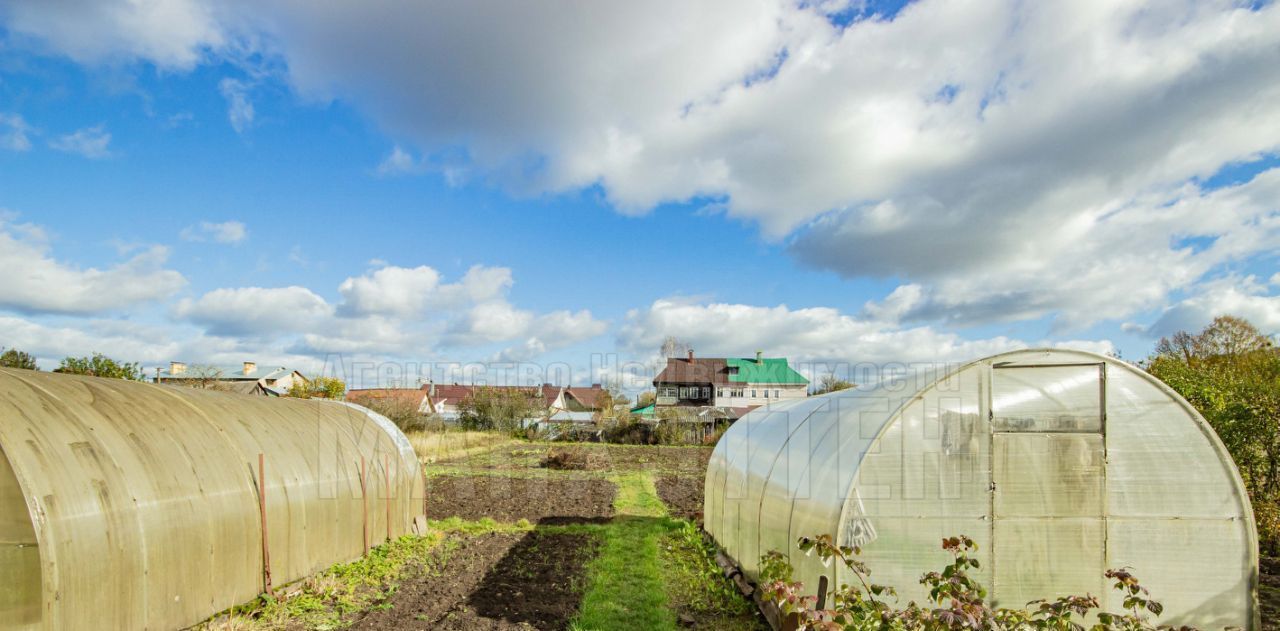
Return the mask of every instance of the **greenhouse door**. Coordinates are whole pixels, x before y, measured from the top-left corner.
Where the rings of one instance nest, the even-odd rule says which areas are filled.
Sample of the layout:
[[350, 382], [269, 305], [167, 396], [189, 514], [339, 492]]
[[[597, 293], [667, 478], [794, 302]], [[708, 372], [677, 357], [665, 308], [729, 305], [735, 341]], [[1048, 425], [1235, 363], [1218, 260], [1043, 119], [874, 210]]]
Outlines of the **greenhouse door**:
[[991, 390], [992, 450], [992, 596], [1000, 606], [1021, 606], [1031, 600], [1073, 594], [1103, 594], [1106, 557], [1105, 498], [1105, 364], [1058, 365], [994, 365]]

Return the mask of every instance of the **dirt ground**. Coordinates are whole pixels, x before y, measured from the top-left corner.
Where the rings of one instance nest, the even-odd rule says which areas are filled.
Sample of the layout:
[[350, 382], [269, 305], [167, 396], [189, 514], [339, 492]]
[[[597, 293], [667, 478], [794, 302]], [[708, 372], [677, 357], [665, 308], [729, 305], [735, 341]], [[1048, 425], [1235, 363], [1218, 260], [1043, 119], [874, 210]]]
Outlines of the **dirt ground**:
[[704, 482], [702, 478], [666, 476], [657, 479], [655, 483], [657, 491], [661, 499], [668, 507], [671, 515], [700, 523], [704, 506]]
[[541, 524], [596, 522], [606, 521], [613, 515], [614, 483], [600, 479], [548, 478], [517, 478], [493, 476], [474, 476], [468, 477], [444, 476], [430, 478], [428, 486], [427, 515], [429, 519], [441, 519], [454, 516], [467, 520], [476, 520], [488, 517], [500, 522], [513, 522], [522, 519]]
[[364, 630], [397, 629], [466, 630], [565, 629], [576, 613], [585, 588], [585, 566], [595, 555], [600, 543], [592, 534], [532, 531], [518, 534], [490, 533], [472, 536], [458, 536], [455, 547], [446, 545], [441, 569], [404, 582], [385, 607], [373, 609], [351, 628]]
[[[451, 475], [494, 475], [597, 477], [611, 473], [638, 471], [651, 471], [657, 476], [688, 477], [703, 478], [712, 449], [699, 447], [636, 446], [590, 443], [586, 444], [535, 443], [495, 449], [435, 464], [431, 467], [435, 472]], [[548, 451], [558, 449], [581, 449], [592, 453], [592, 468], [586, 471], [553, 471], [543, 468], [541, 464]]]

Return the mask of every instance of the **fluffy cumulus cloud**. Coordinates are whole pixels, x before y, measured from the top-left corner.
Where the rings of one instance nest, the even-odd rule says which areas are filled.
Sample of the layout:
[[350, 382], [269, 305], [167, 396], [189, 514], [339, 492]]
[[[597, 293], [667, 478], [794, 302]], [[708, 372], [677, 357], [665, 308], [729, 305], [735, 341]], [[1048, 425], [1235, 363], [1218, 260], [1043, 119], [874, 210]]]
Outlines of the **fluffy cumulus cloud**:
[[165, 268], [169, 250], [161, 246], [148, 247], [130, 258], [105, 268], [79, 267], [54, 258], [49, 239], [42, 229], [32, 224], [16, 223], [0, 213], [0, 268], [6, 271], [0, 278], [0, 309], [26, 313], [91, 314], [124, 309], [169, 297], [185, 285], [186, 280], [179, 272]]
[[216, 8], [198, 0], [123, 0], [111, 2], [27, 2], [23, 0], [4, 0], [0, 5], [0, 12], [8, 29], [16, 35], [35, 38], [39, 44], [82, 62], [95, 63], [144, 58], [164, 68], [189, 69], [199, 60], [203, 49], [221, 46], [224, 42], [224, 30], [215, 17]]
[[[658, 350], [665, 336], [673, 335], [693, 346], [696, 352], [709, 356], [741, 353], [743, 348], [763, 350], [766, 354], [783, 352], [798, 362], [943, 362], [960, 361], [1029, 346], [1026, 342], [1003, 337], [968, 341], [955, 334], [936, 330], [928, 326], [902, 327], [896, 321], [845, 314], [830, 308], [791, 309], [784, 305], [762, 306], [661, 299], [644, 308], [631, 311], [620, 331], [619, 345], [637, 355]], [[1113, 349], [1106, 341], [1076, 341], [1071, 347], [1105, 352]]]
[[[390, 175], [437, 162], [450, 181], [470, 175], [530, 193], [598, 186], [619, 211], [639, 213], [665, 201], [711, 198], [730, 216], [756, 222], [768, 238], [783, 239], [798, 260], [848, 276], [901, 278], [903, 286], [876, 309], [897, 309], [905, 319], [963, 323], [1055, 317], [1061, 331], [1163, 307], [1178, 289], [1273, 247], [1266, 182], [1223, 194], [1196, 185], [1225, 166], [1280, 151], [1280, 6], [1231, 0], [1139, 2], [917, 1], [890, 19], [870, 17], [843, 24], [849, 3], [784, 0], [689, 2], [421, 2], [395, 7], [178, 0], [117, 2], [1, 3], [9, 30], [77, 60], [144, 59], [164, 67], [189, 68], [207, 54], [240, 60], [247, 49], [280, 60], [286, 80], [306, 99], [340, 98], [361, 108], [422, 159], [398, 145], [377, 171]], [[225, 85], [235, 121], [239, 93]], [[1185, 245], [1194, 238], [1216, 242], [1207, 250]]]
[[1130, 324], [1127, 328], [1135, 328], [1152, 336], [1167, 336], [1179, 331], [1198, 331], [1211, 322], [1217, 315], [1230, 314], [1245, 318], [1259, 327], [1263, 331], [1271, 333], [1280, 332], [1280, 296], [1255, 277], [1229, 277], [1216, 280], [1210, 283], [1198, 294], [1181, 301], [1169, 308], [1149, 328]]
[[[642, 213], [665, 201], [711, 200], [730, 217], [752, 222], [804, 264], [850, 277], [895, 278], [898, 288], [852, 315], [834, 310], [660, 301], [632, 313], [620, 334], [624, 346], [649, 349], [665, 333], [683, 334], [708, 350], [790, 347], [813, 358], [898, 358], [922, 349], [939, 356], [973, 355], [1021, 344], [1001, 337], [972, 343], [945, 331], [957, 326], [1049, 318], [1062, 336], [1102, 321], [1163, 312], [1155, 326], [1134, 325], [1152, 335], [1232, 308], [1273, 323], [1274, 289], [1235, 274], [1280, 246], [1280, 169], [1269, 169], [1280, 143], [1280, 4], [1213, 0], [1122, 2], [918, 0], [890, 19], [836, 20], [849, 3], [788, 0], [537, 3], [429, 1], [396, 5], [176, 0], [39, 3], [0, 1], [0, 17], [16, 41], [90, 63], [141, 59], [169, 69], [189, 69], [206, 58], [237, 61], [259, 54], [279, 63], [282, 77], [306, 100], [342, 99], [367, 113], [399, 143], [377, 171], [385, 175], [433, 167], [452, 181], [486, 181], [530, 194], [597, 187], [621, 213]], [[383, 267], [341, 283], [325, 334], [305, 336], [303, 345], [337, 348], [364, 334], [375, 344], [502, 344], [507, 357], [527, 356], [598, 330], [593, 317], [569, 311], [537, 314], [509, 303], [510, 270], [480, 267], [449, 284], [433, 269]], [[110, 136], [91, 127], [53, 141], [86, 155], [107, 155]], [[252, 122], [245, 86], [223, 83], [234, 124]], [[1259, 163], [1257, 176], [1220, 188], [1214, 173]], [[407, 341], [394, 323], [418, 319], [421, 333]]]
[[236, 244], [242, 242], [248, 235], [247, 228], [244, 223], [237, 221], [213, 222], [203, 221], [196, 225], [190, 226], [181, 231], [180, 236], [183, 240], [196, 242], [209, 241], [225, 244]]
[[285, 340], [284, 347], [301, 354], [352, 353], [423, 359], [444, 350], [466, 355], [488, 346], [498, 346], [495, 356], [514, 356], [506, 348], [538, 348], [538, 353], [519, 352], [520, 360], [533, 359], [542, 352], [561, 348], [604, 334], [608, 326], [585, 310], [577, 312], [557, 311], [541, 314], [514, 306], [507, 297], [513, 282], [509, 268], [474, 266], [454, 282], [445, 282], [439, 271], [427, 266], [408, 268], [384, 264], [366, 273], [345, 279], [337, 288], [341, 300], [332, 303], [308, 288], [298, 286], [278, 288], [223, 288], [177, 302], [173, 311], [176, 318], [201, 327], [210, 336]]
[[265, 288], [255, 287], [218, 289], [207, 293], [194, 300], [185, 298], [176, 305], [175, 313], [179, 317], [204, 326], [211, 334], [230, 336], [260, 336], [309, 330], [317, 325], [321, 319], [332, 313], [332, 308], [318, 295], [305, 287], [291, 286], [280, 288]]

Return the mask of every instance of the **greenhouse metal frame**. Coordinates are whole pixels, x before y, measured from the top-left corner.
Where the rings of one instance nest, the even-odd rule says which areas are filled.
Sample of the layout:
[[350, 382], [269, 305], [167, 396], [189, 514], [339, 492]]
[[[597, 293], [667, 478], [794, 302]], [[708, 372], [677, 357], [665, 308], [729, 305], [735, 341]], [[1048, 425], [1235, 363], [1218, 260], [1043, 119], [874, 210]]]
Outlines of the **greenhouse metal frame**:
[[828, 567], [796, 550], [797, 538], [829, 534], [841, 545], [858, 546], [875, 582], [896, 587], [901, 604], [928, 601], [920, 576], [947, 564], [951, 557], [939, 547], [943, 537], [966, 535], [978, 542], [979, 578], [998, 607], [1021, 607], [1033, 599], [1088, 593], [1099, 597], [1104, 610], [1121, 610], [1120, 598], [1103, 575], [1107, 568], [1129, 567], [1165, 608], [1160, 624], [1252, 628], [1259, 626], [1257, 536], [1248, 499], [1236, 467], [1214, 431], [1184, 399], [1144, 371], [1111, 357], [1079, 351], [1045, 349], [1008, 352], [947, 370], [910, 371], [875, 385], [758, 408], [731, 426], [716, 446], [706, 474], [704, 526], [749, 578], [758, 579], [760, 556], [773, 549], [785, 554], [811, 594], [824, 576], [834, 585], [855, 581], [844, 567]]

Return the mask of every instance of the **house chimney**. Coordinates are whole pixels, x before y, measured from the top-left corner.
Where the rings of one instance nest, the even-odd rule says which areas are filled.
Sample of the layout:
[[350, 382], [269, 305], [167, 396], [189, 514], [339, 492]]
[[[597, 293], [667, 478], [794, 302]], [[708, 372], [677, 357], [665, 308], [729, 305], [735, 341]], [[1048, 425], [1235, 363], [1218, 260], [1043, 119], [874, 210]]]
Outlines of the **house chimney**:
[[243, 364], [243, 374], [247, 376], [249, 374], [256, 370], [256, 362], [246, 361]]
[[695, 357], [694, 350], [689, 348], [688, 353], [688, 360], [690, 363], [694, 362]]
[[172, 361], [170, 363], [170, 369], [169, 371], [170, 375], [176, 375], [184, 373], [186, 369], [186, 364], [182, 362]]
[[763, 355], [762, 351], [758, 350], [757, 349], [756, 356], [756, 362], [758, 363], [762, 363]]

